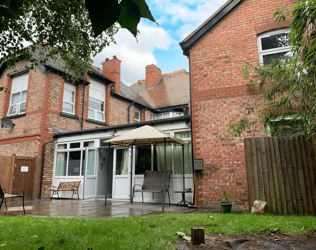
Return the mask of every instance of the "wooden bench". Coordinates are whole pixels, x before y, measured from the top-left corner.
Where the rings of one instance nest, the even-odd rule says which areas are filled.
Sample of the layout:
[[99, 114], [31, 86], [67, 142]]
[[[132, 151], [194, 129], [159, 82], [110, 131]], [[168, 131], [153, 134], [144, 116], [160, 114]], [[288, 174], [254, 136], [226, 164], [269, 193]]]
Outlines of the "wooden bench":
[[72, 199], [74, 194], [77, 194], [78, 196], [78, 201], [79, 199], [79, 195], [78, 191], [79, 187], [81, 181], [71, 181], [67, 182], [60, 182], [58, 187], [52, 186], [53, 189], [49, 190], [53, 192], [51, 197], [51, 201], [54, 197], [52, 196], [57, 195], [58, 197], [59, 200], [59, 192], [62, 191], [71, 191], [72, 193], [71, 199]]
[[[142, 203], [143, 201], [143, 193], [145, 192], [158, 193], [163, 193], [164, 173], [164, 171], [145, 171], [143, 185], [135, 184], [132, 191], [133, 191], [132, 195], [131, 204], [133, 204], [134, 193], [137, 192], [141, 192], [142, 194]], [[171, 171], [166, 171], [165, 192], [168, 192], [169, 202], [169, 207], [170, 205], [170, 194], [169, 196], [170, 179]], [[136, 186], [140, 186], [142, 188], [140, 189], [134, 190]], [[163, 199], [164, 202], [164, 196], [162, 199]]]

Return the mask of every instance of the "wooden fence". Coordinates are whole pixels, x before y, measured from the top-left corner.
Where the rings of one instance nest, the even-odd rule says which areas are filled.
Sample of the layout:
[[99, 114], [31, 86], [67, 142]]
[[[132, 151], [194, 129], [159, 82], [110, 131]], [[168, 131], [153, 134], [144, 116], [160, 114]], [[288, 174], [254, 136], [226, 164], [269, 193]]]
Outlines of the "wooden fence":
[[[11, 156], [0, 156], [0, 180], [1, 186], [7, 190], [8, 190], [12, 189], [13, 183], [13, 176], [15, 163], [16, 155], [14, 154]], [[7, 202], [9, 203], [11, 199], [8, 199]]]
[[249, 211], [255, 200], [262, 200], [267, 202], [267, 210], [273, 214], [286, 215], [316, 215], [316, 188], [315, 184], [316, 176], [316, 147], [315, 142], [316, 136], [306, 140], [306, 136], [299, 136], [294, 138], [284, 137], [248, 138], [244, 140], [247, 174]]

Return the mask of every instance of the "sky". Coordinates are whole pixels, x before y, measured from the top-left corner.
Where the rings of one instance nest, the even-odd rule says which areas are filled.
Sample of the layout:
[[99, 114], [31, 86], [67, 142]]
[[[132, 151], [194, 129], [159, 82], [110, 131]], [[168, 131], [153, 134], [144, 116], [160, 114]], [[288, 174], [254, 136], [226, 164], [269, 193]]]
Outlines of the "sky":
[[163, 74], [184, 69], [189, 72], [189, 65], [187, 57], [183, 55], [183, 52], [179, 44], [184, 38], [192, 32], [228, 0], [146, 0], [147, 3], [158, 25], [146, 19], [142, 19], [138, 27], [140, 33], [136, 40], [132, 34], [125, 29], [121, 29], [115, 36], [116, 44], [112, 44], [95, 57], [93, 65], [102, 69], [101, 63], [107, 58], [112, 59], [115, 54], [121, 62], [121, 81], [128, 85], [132, 85], [139, 80], [145, 79], [145, 68], [147, 65], [154, 64], [161, 69]]

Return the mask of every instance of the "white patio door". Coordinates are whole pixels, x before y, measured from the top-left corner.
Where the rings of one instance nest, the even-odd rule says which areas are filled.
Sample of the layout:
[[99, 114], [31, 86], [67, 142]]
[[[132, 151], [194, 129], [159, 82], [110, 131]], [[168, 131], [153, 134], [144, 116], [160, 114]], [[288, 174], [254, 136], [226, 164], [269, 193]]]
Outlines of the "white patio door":
[[115, 148], [114, 150], [113, 171], [113, 198], [128, 199], [130, 198], [130, 173], [131, 169], [130, 164], [130, 150], [127, 148]]
[[84, 168], [84, 184], [83, 195], [83, 199], [97, 198], [98, 186], [98, 172], [96, 166], [97, 166], [98, 158], [98, 149], [96, 148], [91, 147], [87, 147], [84, 152], [83, 164]]

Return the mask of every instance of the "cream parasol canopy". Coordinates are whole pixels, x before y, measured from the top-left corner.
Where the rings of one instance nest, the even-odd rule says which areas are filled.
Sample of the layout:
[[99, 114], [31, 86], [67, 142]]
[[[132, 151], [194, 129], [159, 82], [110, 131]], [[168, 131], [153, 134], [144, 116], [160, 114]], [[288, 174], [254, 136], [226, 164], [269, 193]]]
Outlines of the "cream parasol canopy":
[[172, 136], [165, 132], [150, 126], [146, 125], [139, 128], [130, 131], [125, 134], [103, 142], [107, 143], [111, 143], [113, 145], [117, 145], [124, 146], [128, 147], [134, 145], [132, 146], [150, 145], [154, 144], [154, 145], [167, 143], [168, 144], [188, 144], [188, 142], [176, 137]]

